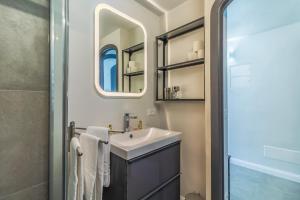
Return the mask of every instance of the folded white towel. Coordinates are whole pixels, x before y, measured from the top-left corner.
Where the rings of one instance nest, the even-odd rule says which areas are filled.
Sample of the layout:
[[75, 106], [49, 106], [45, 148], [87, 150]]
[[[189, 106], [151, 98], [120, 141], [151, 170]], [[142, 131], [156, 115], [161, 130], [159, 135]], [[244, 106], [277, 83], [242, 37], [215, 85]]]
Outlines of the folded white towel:
[[89, 134], [83, 133], [81, 133], [80, 140], [81, 148], [83, 152], [84, 153], [82, 157], [83, 161], [84, 184], [84, 199], [87, 200], [91, 200], [95, 199], [94, 192], [96, 181], [96, 177], [98, 169], [98, 162], [99, 142], [99, 138], [95, 136]]
[[[102, 155], [99, 154], [98, 159], [99, 168], [98, 169], [98, 180], [102, 182], [104, 187], [109, 187], [110, 183], [110, 143], [106, 144], [102, 143], [100, 143], [100, 152], [104, 154]], [[100, 140], [105, 141], [109, 141], [109, 137], [108, 133], [109, 129], [104, 127], [99, 127], [91, 126], [87, 128], [87, 133], [93, 135], [97, 137], [99, 137]], [[103, 163], [102, 159], [103, 160], [105, 161]], [[103, 168], [102, 166], [103, 164]], [[102, 177], [103, 175], [103, 179]]]
[[75, 138], [72, 138], [70, 145], [70, 168], [68, 186], [68, 200], [82, 200], [83, 198], [83, 188], [82, 165], [81, 158], [77, 153], [77, 149], [80, 148], [79, 140], [78, 139], [74, 137]]

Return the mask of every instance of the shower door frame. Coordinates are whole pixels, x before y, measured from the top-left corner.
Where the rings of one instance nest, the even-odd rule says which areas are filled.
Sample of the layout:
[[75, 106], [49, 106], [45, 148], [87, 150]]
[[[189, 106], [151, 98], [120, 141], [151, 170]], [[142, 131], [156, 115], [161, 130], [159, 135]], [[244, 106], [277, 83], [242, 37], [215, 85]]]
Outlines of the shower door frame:
[[49, 37], [50, 49], [50, 112], [49, 117], [50, 121], [49, 130], [49, 182], [48, 191], [49, 200], [66, 200], [66, 187], [67, 165], [66, 161], [67, 155], [66, 135], [67, 130], [68, 114], [67, 110], [68, 106], [68, 28], [68, 12], [69, 0], [50, 0], [50, 33]]
[[215, 0], [211, 12], [211, 23], [210, 21], [211, 28], [210, 32], [211, 32], [210, 44], [211, 46], [210, 54], [211, 56], [210, 60], [211, 64], [211, 194], [212, 200], [224, 200], [226, 192], [226, 186], [225, 182], [226, 180], [227, 172], [225, 168], [225, 150], [227, 144], [225, 144], [226, 138], [224, 127], [224, 88], [223, 79], [224, 55], [224, 26], [224, 13], [227, 7], [233, 0]]

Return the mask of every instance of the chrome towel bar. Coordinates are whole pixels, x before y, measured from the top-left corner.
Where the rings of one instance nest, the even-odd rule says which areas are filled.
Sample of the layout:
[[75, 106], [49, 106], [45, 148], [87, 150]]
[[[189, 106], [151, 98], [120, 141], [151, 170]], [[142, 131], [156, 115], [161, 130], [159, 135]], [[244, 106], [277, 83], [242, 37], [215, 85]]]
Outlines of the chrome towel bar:
[[[109, 130], [109, 133], [124, 133], [124, 131], [118, 130]], [[76, 127], [76, 129], [81, 130], [87, 130], [87, 128]]]
[[[77, 129], [82, 130], [86, 130], [86, 128], [78, 128], [78, 127], [76, 128], [75, 124], [75, 122], [73, 121], [70, 122], [69, 131], [69, 137], [70, 141], [69, 141], [70, 143], [71, 139], [77, 135], [78, 136], [80, 136], [81, 133], [76, 132], [76, 129]], [[77, 154], [78, 156], [82, 156], [83, 154], [83, 153], [80, 148], [81, 147], [77, 148]], [[100, 143], [108, 144], [110, 142], [106, 141], [99, 140]], [[108, 131], [111, 132], [118, 132], [116, 131]]]

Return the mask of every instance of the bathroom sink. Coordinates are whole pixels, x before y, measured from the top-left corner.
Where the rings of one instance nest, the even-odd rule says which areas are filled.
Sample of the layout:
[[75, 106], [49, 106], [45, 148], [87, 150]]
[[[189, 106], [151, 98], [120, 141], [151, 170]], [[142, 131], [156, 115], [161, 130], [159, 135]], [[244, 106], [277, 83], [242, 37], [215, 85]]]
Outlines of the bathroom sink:
[[181, 133], [173, 131], [160, 129], [156, 128], [150, 128], [134, 131], [112, 135], [110, 138], [111, 146], [111, 152], [119, 156], [124, 159], [129, 160], [136, 157], [140, 156], [155, 150], [163, 147], [167, 145], [181, 140]]

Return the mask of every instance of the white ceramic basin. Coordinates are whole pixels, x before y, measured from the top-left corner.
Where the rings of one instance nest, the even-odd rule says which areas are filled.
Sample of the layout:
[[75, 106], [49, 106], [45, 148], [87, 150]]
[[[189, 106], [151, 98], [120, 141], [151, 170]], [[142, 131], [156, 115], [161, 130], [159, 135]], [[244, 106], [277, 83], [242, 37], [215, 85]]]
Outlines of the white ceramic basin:
[[181, 140], [181, 133], [173, 131], [160, 129], [156, 128], [150, 128], [134, 131], [128, 132], [121, 134], [115, 134], [110, 137], [111, 147], [111, 152], [127, 160], [137, 157], [167, 145]]

